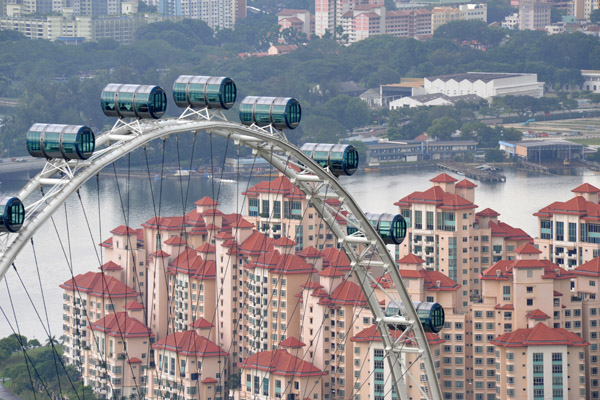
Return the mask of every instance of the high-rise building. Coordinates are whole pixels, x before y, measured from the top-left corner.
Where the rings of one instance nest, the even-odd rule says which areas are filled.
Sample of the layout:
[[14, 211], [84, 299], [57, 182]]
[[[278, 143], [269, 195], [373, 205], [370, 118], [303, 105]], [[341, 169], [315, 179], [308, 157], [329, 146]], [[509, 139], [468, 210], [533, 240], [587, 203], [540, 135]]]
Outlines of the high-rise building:
[[585, 183], [572, 190], [576, 196], [567, 201], [556, 201], [538, 211], [534, 216], [538, 217], [539, 237], [535, 239], [536, 244], [542, 252], [543, 257], [562, 267], [570, 270], [600, 255], [600, 210], [599, 199], [600, 189], [590, 184]]
[[543, 0], [519, 0], [519, 30], [530, 30], [543, 29], [548, 25], [550, 25], [551, 19], [551, 5]]
[[523, 231], [498, 220], [500, 214], [488, 208], [480, 212], [475, 211], [478, 206], [474, 204], [476, 185], [466, 179], [459, 182], [454, 178], [444, 173], [432, 179], [434, 186], [423, 192], [414, 192], [395, 203], [407, 223], [407, 235], [399, 250], [401, 256], [416, 254], [425, 260], [426, 268], [442, 272], [463, 286], [458, 295], [459, 307], [466, 311], [470, 300], [478, 298], [481, 293], [480, 273], [499, 259], [515, 257], [515, 249], [526, 243], [534, 241]]

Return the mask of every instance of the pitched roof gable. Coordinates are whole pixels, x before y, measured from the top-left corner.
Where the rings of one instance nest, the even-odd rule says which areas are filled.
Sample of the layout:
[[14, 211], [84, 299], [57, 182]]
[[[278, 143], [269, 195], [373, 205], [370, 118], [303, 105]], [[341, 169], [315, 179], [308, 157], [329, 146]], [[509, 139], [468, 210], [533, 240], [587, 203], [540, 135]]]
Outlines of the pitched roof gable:
[[226, 356], [229, 354], [216, 344], [208, 339], [199, 335], [193, 330], [186, 331], [173, 333], [155, 343], [152, 347], [155, 349], [173, 351], [180, 355], [208, 357], [219, 357]]
[[498, 346], [505, 347], [519, 347], [538, 346], [555, 345], [578, 346], [587, 346], [589, 343], [576, 334], [560, 328], [551, 328], [540, 322], [533, 328], [519, 329], [510, 333], [506, 333], [490, 341], [492, 343]]
[[297, 377], [318, 376], [327, 375], [325, 373], [312, 364], [290, 354], [284, 349], [259, 352], [238, 363], [238, 366], [243, 369], [257, 369], [268, 372], [271, 374], [281, 376], [293, 376]]

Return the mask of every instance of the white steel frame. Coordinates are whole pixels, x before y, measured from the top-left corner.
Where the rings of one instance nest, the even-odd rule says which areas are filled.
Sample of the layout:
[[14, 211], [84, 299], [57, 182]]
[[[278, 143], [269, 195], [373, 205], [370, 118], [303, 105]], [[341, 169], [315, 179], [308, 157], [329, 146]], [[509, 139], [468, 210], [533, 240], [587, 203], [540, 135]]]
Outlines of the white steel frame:
[[[386, 246], [354, 199], [328, 170], [322, 168], [293, 145], [289, 143], [282, 132], [270, 127], [247, 126], [228, 121], [220, 111], [186, 109], [180, 117], [157, 120], [135, 120], [131, 122], [120, 121], [110, 130], [98, 136], [96, 140], [96, 152], [87, 160], [49, 160], [42, 171], [27, 183], [17, 196], [25, 204], [26, 212], [25, 222], [18, 233], [0, 233], [0, 281], [18, 254], [37, 230], [69, 196], [105, 167], [134, 150], [145, 145], [152, 140], [179, 133], [203, 131], [221, 136], [250, 147], [254, 153], [264, 158], [285, 175], [304, 193], [338, 239], [339, 243], [351, 262], [352, 268], [374, 318], [383, 343], [385, 355], [388, 360], [396, 392], [401, 400], [409, 400], [406, 388], [407, 378], [420, 389], [422, 398], [433, 400], [443, 400], [431, 352], [422, 326], [403, 283], [394, 260]], [[405, 305], [402, 316], [386, 317], [383, 309], [373, 292], [373, 286], [378, 286], [374, 272], [389, 273], [396, 290], [391, 293], [380, 287], [390, 299], [399, 299]], [[347, 214], [344, 218], [358, 230], [349, 236], [346, 228], [337, 222], [342, 215], [325, 202], [331, 198], [338, 198]], [[400, 337], [394, 338], [388, 327], [388, 322], [406, 327]], [[409, 366], [405, 365], [406, 353], [416, 353], [418, 361]], [[42, 198], [27, 204], [27, 199], [35, 192], [43, 189]], [[424, 364], [427, 383], [421, 380], [420, 361]], [[414, 336], [413, 346], [405, 346], [411, 332]]]

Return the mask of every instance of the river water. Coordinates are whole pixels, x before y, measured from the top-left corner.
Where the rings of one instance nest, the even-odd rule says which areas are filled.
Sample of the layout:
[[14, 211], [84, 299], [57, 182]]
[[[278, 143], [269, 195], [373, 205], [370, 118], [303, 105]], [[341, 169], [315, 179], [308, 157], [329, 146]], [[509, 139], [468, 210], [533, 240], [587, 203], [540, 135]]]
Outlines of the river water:
[[[248, 181], [218, 185], [201, 178], [193, 178], [188, 192], [187, 177], [182, 182], [172, 178], [159, 181], [142, 177], [128, 179], [108, 173], [90, 181], [80, 190], [81, 200], [74, 194], [67, 202], [65, 207], [55, 213], [54, 218], [58, 235], [51, 220], [42, 226], [34, 236], [34, 245], [26, 245], [15, 261], [15, 265], [44, 322], [41, 324], [16, 273], [11, 269], [6, 275], [20, 331], [29, 338], [36, 337], [43, 343], [48, 337], [44, 328], [46, 319], [37, 273], [34, 252], [37, 257], [50, 323], [51, 334], [60, 337], [62, 333], [62, 291], [58, 285], [71, 278], [67, 260], [72, 260], [74, 274], [97, 269], [101, 261], [97, 244], [111, 235], [110, 230], [125, 223], [135, 228], [158, 213], [160, 188], [162, 184], [162, 198], [160, 202], [160, 216], [180, 215], [192, 209], [194, 201], [206, 195], [219, 199], [221, 211], [234, 212], [242, 206], [243, 198], [239, 193], [247, 188]], [[571, 190], [582, 183], [587, 182], [600, 187], [600, 176], [589, 172], [582, 176], [554, 176], [515, 170], [506, 170], [506, 183], [477, 183], [475, 202], [480, 210], [489, 207], [500, 213], [500, 219], [515, 227], [520, 227], [535, 238], [537, 219], [531, 214], [554, 201], [569, 199], [572, 195]], [[394, 202], [412, 192], [425, 190], [431, 186], [430, 179], [441, 172], [433, 169], [387, 174], [368, 174], [340, 178], [365, 212], [396, 212]], [[17, 329], [5, 283], [0, 281], [0, 307], [8, 315], [13, 329]], [[26, 182], [4, 182], [0, 187], [0, 196], [14, 195]], [[0, 312], [0, 338], [11, 334], [13, 330]], [[90, 226], [86, 222], [86, 215]]]

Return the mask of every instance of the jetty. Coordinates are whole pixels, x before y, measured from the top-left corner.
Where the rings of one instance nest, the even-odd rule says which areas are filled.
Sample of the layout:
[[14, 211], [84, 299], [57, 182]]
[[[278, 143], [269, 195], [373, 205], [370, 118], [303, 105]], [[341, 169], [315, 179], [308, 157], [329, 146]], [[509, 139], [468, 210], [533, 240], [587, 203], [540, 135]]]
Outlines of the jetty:
[[486, 169], [480, 169], [475, 166], [468, 165], [457, 163], [445, 162], [443, 163], [437, 163], [437, 167], [441, 169], [447, 170], [453, 172], [458, 175], [464, 176], [468, 178], [477, 180], [483, 182], [506, 182], [506, 176], [494, 170]]

